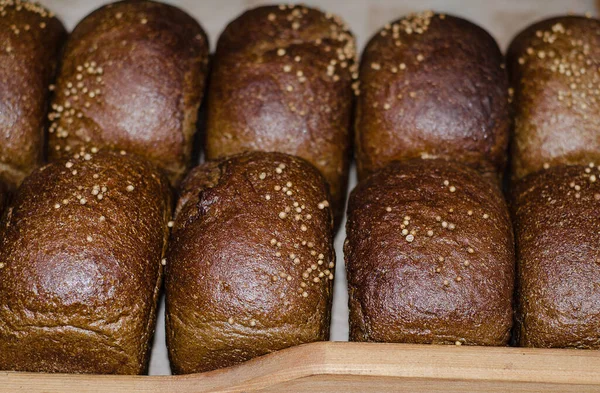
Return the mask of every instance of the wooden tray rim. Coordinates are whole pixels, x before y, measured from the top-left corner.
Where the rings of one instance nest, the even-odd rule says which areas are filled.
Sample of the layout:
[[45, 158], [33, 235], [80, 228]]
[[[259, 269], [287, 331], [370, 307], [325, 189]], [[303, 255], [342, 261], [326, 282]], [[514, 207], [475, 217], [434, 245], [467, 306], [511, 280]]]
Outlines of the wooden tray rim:
[[175, 376], [135, 376], [56, 374], [9, 372], [0, 372], [0, 392], [54, 393], [59, 392], [113, 392], [117, 391], [140, 392], [251, 392], [310, 377], [321, 376], [343, 376], [387, 378], [412, 379], [482, 382], [486, 381], [600, 386], [600, 351], [569, 349], [544, 349], [524, 348], [372, 343], [318, 342], [290, 348], [257, 358], [237, 366], [205, 373]]

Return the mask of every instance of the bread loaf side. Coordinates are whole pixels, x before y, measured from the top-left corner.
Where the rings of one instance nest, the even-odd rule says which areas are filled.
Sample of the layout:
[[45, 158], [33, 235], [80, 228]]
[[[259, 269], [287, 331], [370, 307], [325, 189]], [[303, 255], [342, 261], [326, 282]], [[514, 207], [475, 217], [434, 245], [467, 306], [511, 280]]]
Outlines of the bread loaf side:
[[369, 177], [352, 192], [348, 206], [347, 238], [344, 248], [348, 276], [350, 317], [350, 340], [357, 341], [482, 345], [507, 345], [510, 336], [514, 274], [514, 257], [513, 238], [508, 210], [499, 190], [491, 186], [485, 178], [469, 167], [440, 160], [415, 160], [393, 163]]
[[560, 164], [579, 164], [586, 165], [591, 161], [600, 162], [600, 105], [597, 101], [600, 83], [600, 21], [591, 18], [566, 16], [542, 21], [526, 28], [512, 41], [507, 54], [507, 58], [514, 94], [515, 127], [512, 160], [512, 177], [516, 180], [541, 169]]
[[483, 29], [463, 19], [427, 11], [407, 16], [387, 25], [369, 41], [362, 56], [360, 68], [360, 95], [357, 102], [355, 123], [356, 133], [356, 155], [359, 178], [363, 179], [373, 172], [393, 161], [420, 157], [426, 159], [436, 158], [461, 162], [477, 169], [481, 172], [496, 177], [504, 170], [510, 127], [508, 95], [508, 80], [501, 53], [494, 39]]
[[25, 1], [0, 0], [0, 90], [0, 168], [0, 180], [12, 188], [17, 187], [27, 175], [42, 163], [44, 155], [44, 134], [45, 120], [49, 96], [49, 86], [54, 77], [60, 50], [66, 37], [66, 32], [61, 22], [49, 11], [38, 4]]
[[238, 155], [219, 162], [210, 162], [194, 169], [183, 183], [167, 259], [166, 290], [166, 317], [167, 341], [172, 371], [177, 374], [201, 372], [233, 365], [261, 355], [299, 344], [328, 339], [335, 255], [332, 240], [332, 215], [325, 182], [317, 170], [302, 159], [278, 153], [255, 152]]
[[154, 331], [156, 306], [162, 271], [161, 261], [166, 244], [171, 207], [168, 182], [146, 161], [129, 155], [123, 156], [117, 153], [81, 153], [73, 157], [52, 163], [40, 168], [24, 181], [0, 225], [0, 370], [76, 373], [115, 374], [138, 374], [145, 371], [149, 355], [149, 342]]
[[600, 276], [600, 222], [597, 215], [600, 209], [600, 167], [590, 163], [585, 166], [558, 166], [529, 175], [517, 183], [513, 196], [513, 201], [517, 255], [518, 285], [517, 298], [518, 302], [517, 323], [518, 342], [523, 346], [534, 347], [553, 347], [600, 348], [600, 289], [597, 283]]
[[49, 157], [54, 159], [71, 155], [82, 147], [103, 147], [135, 153], [148, 159], [167, 172], [172, 183], [176, 184], [182, 179], [190, 165], [198, 109], [203, 95], [208, 59], [208, 43], [205, 33], [194, 19], [179, 9], [172, 6], [150, 1], [125, 1], [107, 5], [91, 13], [76, 26], [67, 43], [50, 115], [49, 142]]

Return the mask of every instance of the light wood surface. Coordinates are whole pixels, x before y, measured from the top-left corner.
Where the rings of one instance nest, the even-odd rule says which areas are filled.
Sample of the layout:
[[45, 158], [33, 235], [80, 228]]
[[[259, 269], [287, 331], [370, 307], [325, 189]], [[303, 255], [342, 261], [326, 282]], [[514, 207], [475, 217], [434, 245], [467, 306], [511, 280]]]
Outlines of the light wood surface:
[[166, 392], [189, 393], [222, 392], [369, 392], [547, 392], [600, 392], [600, 352], [583, 350], [541, 349], [385, 344], [322, 342], [295, 347], [256, 359], [235, 367], [206, 373], [180, 376], [104, 376], [0, 372], [0, 393], [53, 393], [108, 393], [118, 392], [151, 393]]

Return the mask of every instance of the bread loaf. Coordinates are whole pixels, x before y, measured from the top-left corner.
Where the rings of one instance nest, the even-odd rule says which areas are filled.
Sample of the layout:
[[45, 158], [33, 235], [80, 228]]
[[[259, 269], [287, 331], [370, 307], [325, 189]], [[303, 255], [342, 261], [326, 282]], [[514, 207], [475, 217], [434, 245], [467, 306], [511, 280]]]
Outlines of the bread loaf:
[[246, 12], [229, 24], [220, 37], [217, 46], [209, 91], [207, 122], [206, 155], [211, 160], [246, 151], [277, 151], [302, 157], [318, 168], [329, 184], [338, 223], [342, 215], [347, 182], [351, 142], [350, 129], [352, 101], [352, 80], [357, 77], [356, 52], [354, 38], [342, 21], [336, 17], [305, 6], [282, 6], [259, 7]]
[[279, 153], [252, 152], [234, 156], [225, 160], [202, 165], [194, 169], [183, 183], [167, 258], [166, 291], [166, 333], [172, 372], [178, 374], [200, 372], [233, 365], [254, 357], [299, 344], [328, 339], [335, 255], [332, 242], [332, 217], [326, 185], [319, 172], [302, 159]]
[[148, 159], [166, 171], [174, 185], [181, 180], [190, 164], [197, 114], [203, 93], [208, 61], [208, 43], [204, 32], [195, 20], [179, 9], [172, 6], [150, 1], [125, 1], [107, 5], [90, 14], [76, 26], [67, 44], [50, 115], [49, 154], [52, 159], [71, 155], [82, 147], [104, 147], [133, 152]]
[[170, 216], [170, 194], [167, 181], [145, 160], [113, 153], [80, 153], [71, 158], [49, 164], [37, 170], [25, 180], [0, 225], [0, 370], [110, 374], [139, 374], [146, 369], [149, 353], [149, 341], [154, 330], [156, 305], [161, 279], [161, 261], [168, 234], [167, 222]]
[[535, 24], [522, 31], [511, 43], [507, 56], [514, 94], [515, 126], [512, 161], [513, 179], [521, 178], [530, 173], [558, 164], [586, 164], [591, 161], [600, 162], [600, 105], [597, 101], [600, 81], [600, 23], [597, 19], [570, 16], [549, 19]]
[[348, 206], [347, 238], [344, 249], [348, 276], [350, 316], [350, 340], [361, 341], [480, 345], [505, 345], [508, 341], [512, 324], [512, 303], [514, 272], [514, 250], [509, 214], [501, 193], [471, 168], [442, 160], [425, 160], [417, 159], [400, 163], [396, 162], [370, 176], [352, 192]]
[[514, 192], [514, 206], [515, 234], [517, 246], [518, 294], [518, 333], [520, 345], [531, 347], [551, 347], [600, 348], [600, 289], [598, 285], [600, 274], [600, 222], [598, 218], [600, 205], [600, 166], [591, 165], [559, 166], [529, 175], [517, 183]]
[[54, 77], [59, 51], [66, 37], [66, 33], [62, 24], [51, 12], [37, 4], [19, 0], [2, 0], [0, 4], [0, 136], [0, 181], [4, 182], [11, 188], [15, 188], [35, 168], [42, 163], [44, 152], [44, 130], [50, 83]]
[[483, 173], [496, 176], [504, 169], [510, 128], [507, 75], [504, 68], [502, 55], [494, 39], [483, 29], [465, 20], [428, 11], [407, 16], [387, 25], [369, 41], [362, 56], [360, 70], [360, 92], [356, 113], [356, 155], [359, 178], [363, 178], [392, 161], [414, 158], [437, 158], [461, 162], [477, 169]]

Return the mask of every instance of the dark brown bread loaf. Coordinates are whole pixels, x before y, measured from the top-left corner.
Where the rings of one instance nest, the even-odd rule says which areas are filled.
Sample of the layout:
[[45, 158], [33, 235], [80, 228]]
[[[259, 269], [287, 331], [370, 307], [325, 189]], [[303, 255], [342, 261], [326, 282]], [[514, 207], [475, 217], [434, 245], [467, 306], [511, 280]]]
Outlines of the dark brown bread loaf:
[[203, 30], [194, 19], [179, 9], [169, 5], [148, 1], [126, 1], [107, 5], [93, 12], [77, 25], [68, 41], [56, 87], [50, 118], [49, 151], [50, 158], [69, 156], [83, 146], [88, 148], [92, 146], [126, 150], [147, 158], [166, 171], [173, 185], [182, 179], [190, 164], [197, 114], [203, 93], [208, 61], [208, 42]]
[[356, 121], [356, 150], [359, 178], [363, 178], [392, 161], [418, 157], [447, 159], [464, 163], [490, 175], [496, 175], [504, 169], [510, 128], [507, 75], [503, 65], [503, 57], [494, 39], [483, 29], [465, 20], [428, 11], [420, 14], [412, 14], [386, 26], [370, 40], [362, 57], [360, 71], [360, 95], [357, 102]]
[[518, 183], [514, 191], [514, 203], [515, 235], [517, 243], [518, 299], [518, 333], [520, 345], [532, 347], [555, 347], [600, 348], [600, 288], [597, 281], [600, 276], [600, 189], [600, 166], [591, 165], [585, 166], [559, 166], [527, 176]]
[[1, 223], [0, 239], [0, 370], [82, 373], [139, 374], [146, 369], [149, 353], [149, 341], [153, 333], [158, 292], [161, 280], [161, 261], [168, 234], [167, 224], [171, 208], [168, 181], [145, 160], [113, 153], [90, 154], [83, 152], [75, 157], [49, 164], [39, 169], [24, 181]]
[[277, 151], [302, 157], [318, 168], [329, 184], [337, 220], [341, 219], [346, 191], [351, 141], [352, 80], [357, 77], [356, 53], [354, 37], [337, 17], [303, 6], [282, 6], [260, 7], [247, 11], [228, 25], [218, 42], [209, 92], [207, 122], [206, 154], [210, 160], [246, 151]]
[[55, 72], [59, 51], [66, 37], [66, 32], [61, 22], [50, 12], [37, 4], [15, 0], [0, 0], [0, 7], [0, 179], [12, 188], [18, 186], [26, 175], [42, 163], [44, 150], [44, 129], [49, 87]]
[[167, 259], [166, 291], [167, 301], [166, 318], [167, 340], [172, 371], [177, 374], [199, 372], [230, 366], [261, 355], [302, 343], [325, 340], [329, 337], [330, 312], [335, 255], [332, 242], [332, 217], [326, 185], [318, 171], [305, 161], [285, 154], [253, 152], [235, 156], [223, 161], [205, 164], [193, 170], [183, 183]]
[[504, 345], [508, 342], [512, 320], [512, 304], [514, 273], [514, 259], [513, 238], [508, 210], [500, 192], [473, 170], [463, 165], [439, 160], [415, 160], [396, 162], [369, 177], [352, 192], [348, 206], [347, 238], [344, 249], [348, 275], [350, 315], [350, 340], [363, 341], [483, 345]]
[[512, 172], [514, 180], [526, 175], [557, 164], [586, 164], [590, 161], [600, 161], [600, 103], [598, 99], [600, 92], [600, 21], [589, 18], [571, 16], [549, 19], [532, 25], [519, 34], [513, 41], [508, 51], [507, 62], [514, 90], [515, 134], [513, 143]]

